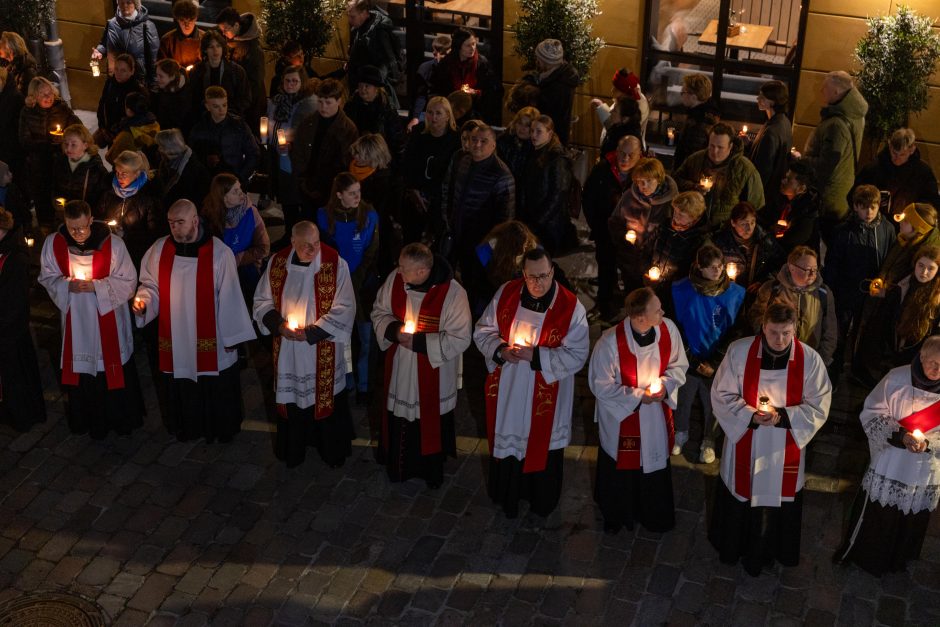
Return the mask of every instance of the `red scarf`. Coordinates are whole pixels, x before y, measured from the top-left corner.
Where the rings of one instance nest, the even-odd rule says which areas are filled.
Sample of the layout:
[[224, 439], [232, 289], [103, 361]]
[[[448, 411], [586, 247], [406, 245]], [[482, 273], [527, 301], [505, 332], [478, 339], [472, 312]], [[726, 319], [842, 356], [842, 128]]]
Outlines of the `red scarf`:
[[[196, 288], [196, 354], [197, 372], [218, 372], [218, 366], [214, 277], [214, 261], [213, 256], [214, 238], [210, 238], [198, 249]], [[158, 329], [158, 338], [159, 368], [164, 372], [173, 372], [172, 319], [171, 282], [176, 250], [175, 243], [172, 236], [165, 238], [159, 262], [158, 284], [160, 309]]]
[[[529, 436], [523, 467], [523, 473], [539, 472], [545, 470], [558, 397], [559, 381], [547, 385], [541, 371], [536, 371]], [[561, 345], [568, 332], [577, 301], [576, 296], [556, 282], [556, 297], [546, 313], [541, 329], [537, 347], [555, 348]], [[516, 279], [506, 284], [497, 305], [497, 324], [501, 338], [508, 338], [520, 303], [524, 280]], [[486, 385], [486, 400], [487, 432], [491, 453], [494, 449], [497, 407], [502, 366], [498, 366], [488, 375]]]
[[[334, 406], [335, 342], [322, 340], [316, 343], [316, 367], [317, 371], [315, 420], [321, 420], [333, 414]], [[331, 308], [336, 292], [339, 255], [336, 250], [321, 243], [320, 250], [321, 259], [319, 270], [314, 276], [314, 286], [316, 301], [316, 314], [319, 319], [328, 313]], [[270, 271], [270, 282], [275, 310], [281, 313], [283, 290], [287, 276], [287, 262], [293, 250], [291, 245], [278, 252], [272, 259]], [[274, 383], [276, 389], [279, 354], [282, 339], [279, 334], [274, 334], [273, 345]], [[286, 416], [286, 409], [279, 403], [278, 409], [279, 415]]]
[[[751, 453], [754, 429], [748, 428], [735, 445], [735, 491], [740, 497], [751, 499]], [[787, 367], [786, 406], [801, 405], [803, 398], [804, 372], [804, 352], [801, 341], [794, 339], [791, 357]], [[748, 352], [743, 379], [743, 398], [750, 407], [759, 407], [758, 391], [761, 366], [760, 349], [762, 336], [758, 335], [754, 339]], [[781, 496], [793, 498], [795, 494], [801, 456], [801, 452], [793, 437], [791, 431], [787, 429]]]
[[452, 89], [455, 91], [459, 90], [465, 85], [475, 89], [477, 85], [477, 74], [479, 57], [479, 53], [475, 51], [472, 57], [462, 62], [459, 57], [459, 51], [455, 51], [453, 60], [450, 64], [450, 74]]
[[[113, 310], [104, 315], [98, 314], [99, 334], [101, 339], [103, 359], [108, 390], [123, 389], [125, 385], [115, 313]], [[78, 386], [79, 381], [78, 375], [73, 369], [71, 307], [64, 312], [66, 320], [62, 359], [62, 385]], [[98, 250], [94, 251], [92, 261], [92, 279], [103, 279], [109, 277], [112, 255], [111, 237], [107, 236]], [[57, 233], [53, 240], [53, 252], [61, 273], [64, 277], [71, 278], [68, 245], [65, 237]]]
[[[421, 455], [431, 455], [441, 452], [440, 376], [438, 370], [431, 365], [428, 356], [417, 352], [419, 402], [420, 412], [419, 423], [421, 439]], [[450, 287], [450, 280], [430, 287], [421, 303], [416, 324], [416, 333], [438, 333], [440, 329], [440, 320], [444, 302]], [[389, 449], [389, 438], [387, 400], [389, 396], [394, 360], [399, 346], [396, 342], [386, 351], [382, 431], [382, 440], [387, 453]], [[407, 314], [407, 296], [401, 274], [396, 272], [391, 293], [391, 306], [392, 312], [398, 320], [404, 322]]]
[[[634, 470], [642, 467], [641, 451], [641, 433], [638, 407], [634, 412], [621, 421], [620, 426], [616, 468], [620, 470]], [[638, 388], [638, 362], [635, 354], [630, 351], [625, 328], [629, 324], [628, 320], [616, 327], [616, 335], [621, 374], [621, 384], [633, 388]], [[660, 364], [658, 376], [663, 377], [669, 363], [672, 347], [671, 338], [667, 327], [663, 321], [659, 326], [660, 336], [658, 342]], [[668, 434], [667, 452], [671, 452], [674, 442], [675, 430], [672, 410], [664, 400], [662, 406]]]

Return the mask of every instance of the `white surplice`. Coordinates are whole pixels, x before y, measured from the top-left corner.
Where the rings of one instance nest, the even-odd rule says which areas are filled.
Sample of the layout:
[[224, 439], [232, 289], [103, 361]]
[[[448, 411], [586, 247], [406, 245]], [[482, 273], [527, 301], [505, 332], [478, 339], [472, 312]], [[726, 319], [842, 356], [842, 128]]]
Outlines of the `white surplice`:
[[[817, 352], [804, 343], [804, 375], [802, 404], [786, 406], [787, 373], [795, 356], [791, 345], [787, 369], [760, 371], [757, 396], [768, 396], [771, 406], [785, 408], [791, 425], [789, 430], [774, 426], [758, 426], [754, 431], [751, 450], [751, 506], [778, 506], [784, 501], [792, 501], [794, 497], [783, 497], [781, 493], [785, 458], [786, 436], [788, 430], [801, 451], [796, 491], [802, 490], [805, 478], [805, 448], [827, 419], [830, 405], [832, 388], [825, 365]], [[757, 408], [747, 404], [743, 397], [743, 383], [746, 359], [754, 338], [749, 336], [731, 343], [716, 373], [711, 392], [713, 412], [726, 436], [721, 461], [720, 473], [725, 484], [738, 500], [743, 502], [748, 500], [735, 492], [735, 445], [745, 433]], [[762, 353], [762, 345], [758, 352], [758, 358]]]
[[[198, 376], [213, 375], [234, 365], [237, 360], [237, 352], [225, 349], [256, 338], [240, 287], [234, 255], [229, 247], [217, 238], [213, 238], [214, 295], [218, 370], [197, 372], [196, 349], [196, 309], [197, 257], [175, 256], [171, 276], [170, 294], [172, 311], [171, 320], [171, 337], [173, 353], [173, 378], [196, 381]], [[140, 284], [136, 296], [147, 306], [143, 316], [136, 316], [137, 324], [140, 328], [157, 318], [160, 313], [159, 290], [159, 265], [163, 245], [175, 245], [170, 236], [165, 236], [156, 241], [148, 250], [141, 261]]]
[[[345, 387], [346, 371], [346, 349], [349, 345], [356, 312], [355, 297], [346, 260], [339, 258], [336, 273], [336, 289], [330, 310], [318, 319], [316, 314], [318, 306], [314, 278], [321, 265], [320, 253], [306, 266], [292, 264], [297, 252], [291, 252], [286, 262], [287, 273], [282, 290], [280, 313], [284, 319], [295, 318], [300, 328], [314, 325], [330, 335], [326, 340], [335, 343], [333, 394], [339, 394]], [[316, 402], [317, 367], [317, 346], [304, 341], [293, 341], [282, 338], [278, 358], [275, 402], [284, 404], [292, 403], [304, 410]], [[253, 316], [261, 332], [266, 335], [271, 333], [263, 322], [264, 316], [275, 308], [270, 282], [270, 260], [255, 290]]]
[[[122, 365], [134, 354], [133, 334], [127, 302], [133, 297], [137, 284], [137, 272], [123, 242], [119, 237], [109, 234], [111, 242], [110, 276], [94, 280], [95, 292], [71, 293], [68, 288], [70, 277], [63, 276], [53, 250], [53, 240], [61, 235], [54, 233], [46, 238], [42, 249], [39, 282], [46, 289], [55, 305], [59, 308], [64, 349], [66, 316], [71, 317], [72, 367], [75, 374], [88, 374], [94, 376], [105, 369], [103, 358], [98, 316], [114, 311]], [[70, 249], [69, 254], [71, 276], [92, 276], [94, 250], [79, 254]], [[64, 350], [60, 360], [65, 358]]]
[[618, 325], [623, 325], [629, 349], [637, 358], [637, 388], [632, 388], [624, 382], [617, 343], [616, 326], [606, 330], [596, 344], [590, 361], [589, 378], [590, 389], [596, 397], [595, 420], [598, 424], [601, 448], [615, 461], [618, 456], [620, 427], [623, 420], [635, 411], [639, 411], [641, 461], [643, 473], [651, 473], [665, 468], [671, 453], [662, 403], [643, 404], [641, 400], [653, 379], [661, 378], [666, 395], [663, 401], [674, 411], [677, 405], [678, 390], [685, 382], [688, 362], [679, 330], [671, 320], [664, 319], [671, 342], [671, 350], [664, 374], [660, 378], [659, 326], [655, 327], [655, 341], [648, 346], [640, 347], [633, 336], [628, 317]]
[[940, 495], [940, 426], [925, 432], [929, 444], [927, 452], [916, 453], [890, 445], [887, 440], [899, 427], [898, 421], [939, 401], [940, 395], [912, 387], [911, 365], [893, 368], [879, 383], [866, 398], [860, 419], [869, 441], [871, 461], [861, 484], [871, 499], [885, 506], [894, 506], [906, 514], [936, 509]]
[[[456, 406], [457, 392], [461, 386], [462, 354], [470, 345], [472, 320], [466, 291], [454, 280], [450, 280], [450, 285], [443, 304], [438, 333], [426, 333], [427, 356], [431, 365], [439, 374], [440, 414], [444, 414], [453, 410]], [[420, 417], [417, 353], [399, 345], [394, 357], [388, 397], [385, 402], [387, 410], [396, 416], [412, 422]], [[371, 316], [379, 348], [385, 352], [393, 345], [384, 336], [389, 324], [400, 322], [392, 312], [391, 301], [392, 289], [396, 276], [393, 271], [378, 292]], [[416, 320], [426, 293], [408, 289], [406, 284], [406, 320]]]
[[[569, 444], [571, 436], [571, 424], [574, 395], [574, 376], [584, 365], [589, 355], [589, 329], [583, 304], [577, 302], [561, 345], [555, 348], [537, 347], [542, 375], [547, 384], [559, 382], [555, 413], [553, 420], [549, 450], [561, 449]], [[513, 456], [521, 460], [525, 457], [531, 425], [533, 396], [537, 373], [532, 369], [529, 362], [523, 361], [517, 364], [506, 363], [502, 365], [498, 392], [493, 457], [502, 459]], [[513, 344], [517, 338], [532, 346], [539, 338], [546, 314], [525, 309], [520, 302], [510, 329], [510, 338], [501, 338], [497, 318], [497, 309], [500, 297], [507, 284], [500, 287], [477, 323], [473, 337], [475, 344], [484, 356], [489, 373], [498, 366], [493, 359], [495, 352], [502, 343]], [[559, 288], [556, 282], [555, 295], [549, 309], [557, 303]]]

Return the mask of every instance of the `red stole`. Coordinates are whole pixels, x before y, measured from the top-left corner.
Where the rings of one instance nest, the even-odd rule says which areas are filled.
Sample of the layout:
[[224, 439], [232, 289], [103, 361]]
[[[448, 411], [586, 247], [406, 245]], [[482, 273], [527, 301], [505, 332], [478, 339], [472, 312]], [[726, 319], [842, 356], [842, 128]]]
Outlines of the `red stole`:
[[[418, 383], [420, 411], [419, 424], [421, 439], [421, 455], [427, 455], [441, 453], [440, 376], [438, 370], [431, 365], [428, 356], [422, 353], [416, 353], [418, 369]], [[431, 287], [422, 300], [416, 323], [416, 333], [438, 333], [440, 329], [440, 320], [444, 302], [450, 287], [450, 280]], [[382, 430], [382, 441], [387, 453], [389, 449], [388, 411], [387, 405], [395, 356], [399, 345], [395, 343], [386, 351]], [[404, 321], [407, 313], [407, 296], [401, 274], [396, 272], [391, 292], [391, 311], [398, 320]]]
[[[196, 295], [196, 354], [197, 372], [218, 372], [217, 340], [216, 333], [216, 310], [214, 280], [214, 238], [209, 238], [198, 250], [197, 264]], [[159, 262], [158, 284], [160, 309], [159, 316], [158, 337], [159, 368], [164, 372], [173, 372], [172, 319], [171, 283], [176, 247], [172, 235], [164, 241]]]
[[[634, 412], [621, 421], [616, 466], [618, 470], [633, 470], [641, 468], [641, 433], [638, 407]], [[629, 350], [625, 327], [630, 324], [628, 320], [616, 327], [616, 335], [621, 374], [621, 384], [633, 388], [638, 388], [638, 364], [636, 355]], [[665, 322], [661, 322], [659, 329], [660, 336], [658, 342], [660, 363], [659, 376], [663, 376], [669, 363], [672, 348], [671, 339]], [[668, 440], [667, 451], [671, 452], [674, 442], [675, 430], [672, 410], [664, 400], [662, 406], [667, 427]]]
[[925, 434], [940, 425], [940, 399], [938, 401], [909, 415], [905, 418], [898, 421], [900, 425], [909, 432], [913, 432], [916, 428]]
[[[751, 499], [751, 453], [754, 429], [748, 428], [735, 445], [735, 493], [747, 499]], [[795, 406], [802, 404], [804, 379], [804, 352], [801, 341], [794, 339], [792, 354], [787, 368], [786, 399], [786, 406]], [[759, 354], [762, 336], [758, 335], [754, 339], [748, 352], [743, 379], [743, 398], [749, 406], [758, 407], [758, 390], [761, 361]], [[801, 456], [801, 452], [793, 437], [791, 431], [787, 429], [781, 496], [793, 498], [795, 494]]]
[[[102, 345], [102, 353], [108, 390], [123, 389], [125, 385], [115, 313], [113, 310], [104, 315], [98, 314], [99, 332]], [[62, 385], [78, 386], [79, 378], [73, 369], [73, 359], [71, 313], [70, 308], [64, 313], [66, 318], [62, 360]], [[92, 264], [92, 279], [104, 279], [110, 275], [112, 252], [111, 236], [107, 236], [99, 249], [93, 253]], [[53, 238], [53, 252], [61, 273], [66, 277], [70, 277], [70, 261], [67, 240], [58, 232]]]
[[[545, 470], [558, 397], [559, 381], [547, 385], [541, 371], [536, 371], [534, 384], [530, 430], [523, 467], [523, 473], [539, 472]], [[561, 345], [568, 332], [577, 301], [576, 296], [556, 282], [556, 293], [555, 300], [546, 313], [536, 345], [545, 348], [555, 348]], [[524, 280], [518, 279], [506, 283], [497, 305], [497, 324], [501, 338], [508, 338], [520, 303]], [[486, 400], [487, 432], [491, 453], [494, 449], [496, 419], [499, 389], [502, 366], [498, 366], [488, 375], [486, 383]]]
[[[317, 367], [315, 420], [321, 420], [333, 414], [334, 406], [335, 342], [322, 340], [316, 343], [316, 361]], [[321, 243], [320, 252], [320, 268], [314, 276], [314, 286], [316, 301], [316, 315], [318, 320], [329, 312], [336, 294], [339, 255], [336, 250]], [[283, 289], [287, 276], [287, 263], [293, 248], [289, 246], [279, 252], [272, 258], [270, 272], [270, 282], [275, 311], [281, 312]], [[274, 383], [276, 389], [279, 354], [282, 338], [279, 334], [274, 334], [273, 345]], [[278, 409], [280, 415], [286, 416], [286, 411], [279, 404]]]

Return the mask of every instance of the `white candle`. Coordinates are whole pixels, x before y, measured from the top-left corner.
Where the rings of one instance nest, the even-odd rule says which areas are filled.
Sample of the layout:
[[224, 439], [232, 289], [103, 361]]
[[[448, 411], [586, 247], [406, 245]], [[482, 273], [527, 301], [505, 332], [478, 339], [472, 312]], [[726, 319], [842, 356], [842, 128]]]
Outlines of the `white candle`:
[[765, 414], [770, 412], [770, 406], [769, 397], [765, 396], [760, 396], [759, 402], [758, 409], [760, 413]]
[[649, 386], [649, 391], [651, 395], [658, 394], [662, 389], [662, 383], [661, 379], [657, 378], [652, 381]]
[[287, 145], [286, 131], [283, 129], [277, 129], [277, 144], [282, 147]]
[[738, 269], [737, 264], [733, 262], [729, 262], [726, 266], [726, 271], [729, 278], [733, 280], [735, 279], [738, 273]]
[[299, 323], [295, 316], [288, 316], [288, 328], [293, 331], [299, 329]]
[[915, 429], [911, 434], [915, 441], [919, 444], [925, 441], [926, 437], [923, 432], [919, 429]]
[[906, 215], [904, 212], [900, 212], [902, 213], [897, 213], [893, 215], [893, 217], [894, 221], [899, 223], [905, 219]]
[[259, 132], [260, 136], [260, 140], [262, 144], [267, 144], [269, 121], [268, 117], [264, 116], [263, 115], [260, 119]]
[[700, 180], [700, 186], [706, 191], [704, 192], [709, 192], [713, 186], [714, 182], [712, 176], [702, 176]]
[[659, 268], [654, 266], [649, 269], [648, 274], [649, 279], [653, 281], [658, 281], [661, 276], [661, 272]]
[[631, 229], [626, 232], [625, 237], [626, 241], [631, 244], [635, 244], [637, 236], [636, 231]]
[[112, 219], [107, 222], [107, 224], [109, 227], [113, 227], [117, 226], [118, 223], [116, 219]]
[[748, 131], [748, 129], [747, 125], [743, 125], [742, 128], [742, 133], [746, 135]]
[[411, 320], [406, 320], [404, 326], [403, 332], [407, 334], [414, 334], [416, 330], [416, 325], [415, 321]]
[[55, 200], [57, 207], [61, 209], [64, 209], [66, 203], [66, 199], [63, 197], [59, 197], [55, 199]]
[[189, 64], [191, 65], [187, 65], [185, 69], [187, 73], [191, 72], [193, 70], [194, 66], [193, 64]]
[[33, 247], [35, 243], [35, 239], [31, 237], [26, 237], [25, 240], [27, 246], [31, 248]]
[[673, 127], [669, 127], [668, 129], [667, 127], [667, 134], [668, 144], [671, 145], [673, 144], [675, 137], [675, 130]]
[[85, 281], [83, 280], [87, 280], [88, 276], [85, 270], [77, 270], [74, 277], [75, 279]]
[[90, 66], [93, 77], [100, 77], [100, 67], [98, 61], [93, 59], [90, 63]]
[[789, 225], [787, 220], [782, 219], [777, 221], [777, 227], [781, 228], [782, 229], [787, 229]]

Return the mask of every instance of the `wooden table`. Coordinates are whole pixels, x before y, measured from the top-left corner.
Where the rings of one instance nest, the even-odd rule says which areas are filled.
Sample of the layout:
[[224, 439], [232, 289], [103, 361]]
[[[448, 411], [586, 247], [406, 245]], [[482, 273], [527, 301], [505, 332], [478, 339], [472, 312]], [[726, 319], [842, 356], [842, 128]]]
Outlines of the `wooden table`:
[[[773, 31], [773, 27], [769, 26], [749, 24], [740, 24], [742, 31], [738, 35], [726, 38], [726, 46], [731, 49], [735, 58], [738, 50], [760, 51], [764, 49]], [[718, 19], [712, 19], [698, 39], [699, 43], [717, 45], [717, 37]]]

